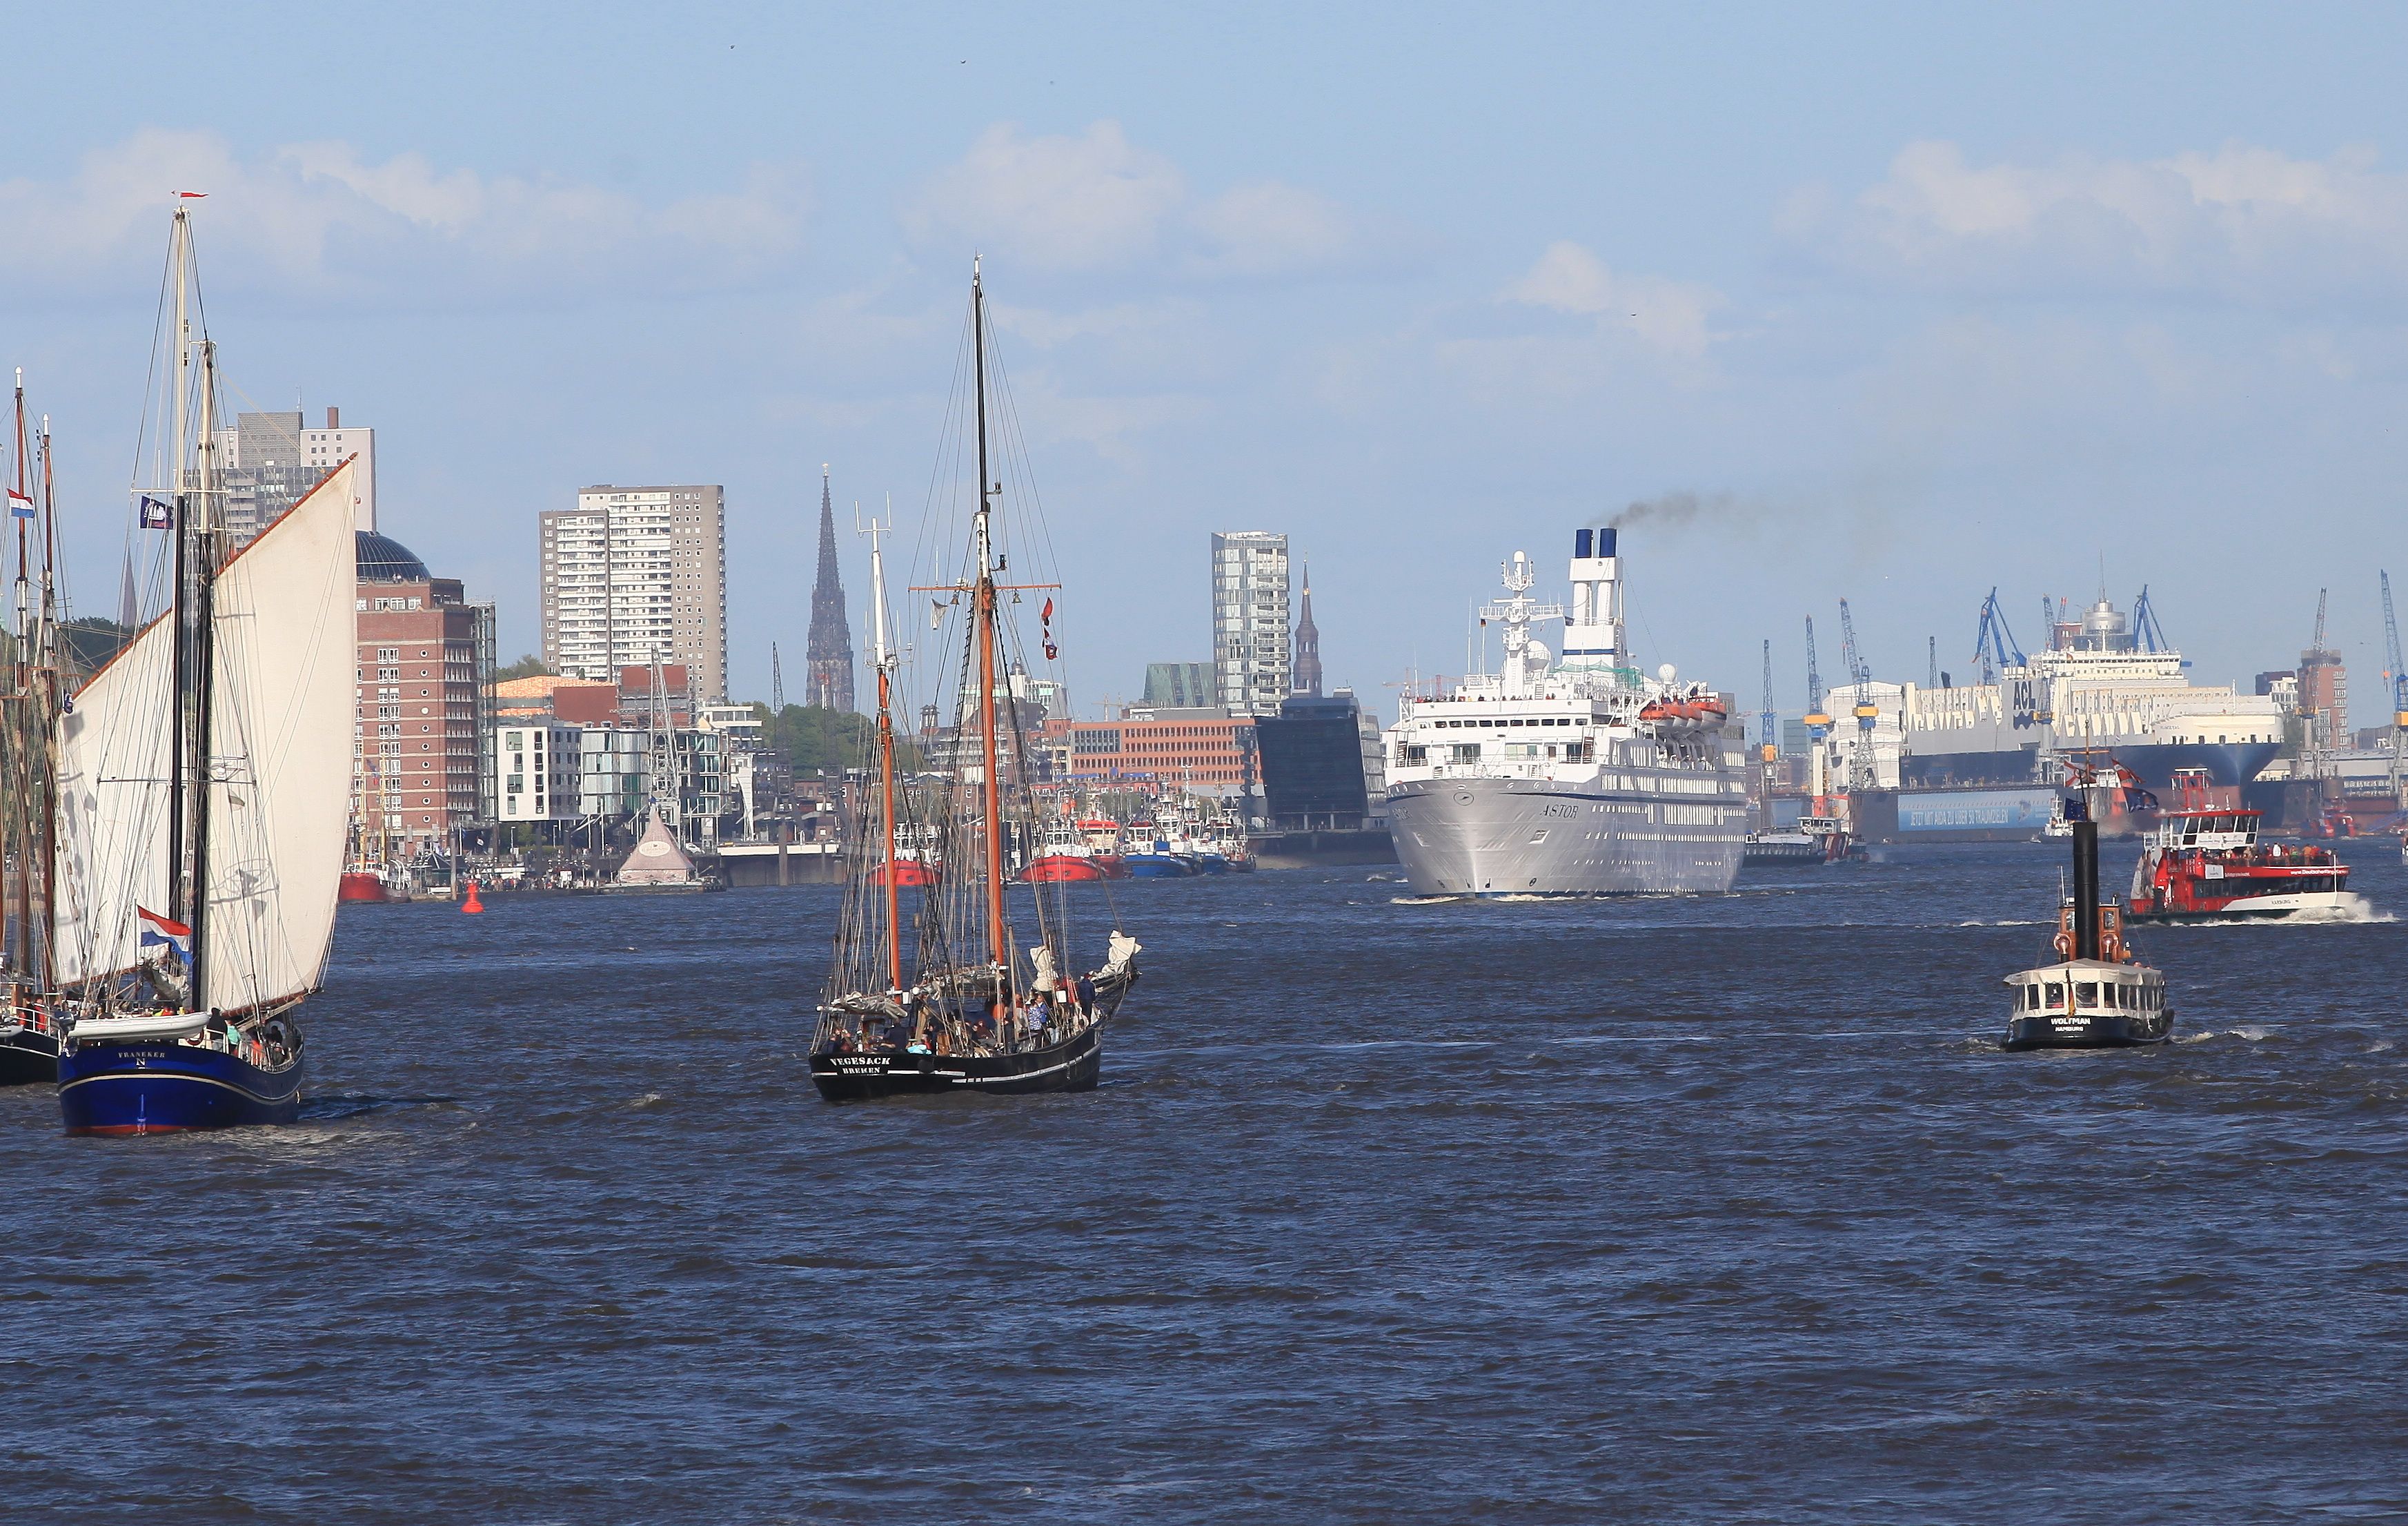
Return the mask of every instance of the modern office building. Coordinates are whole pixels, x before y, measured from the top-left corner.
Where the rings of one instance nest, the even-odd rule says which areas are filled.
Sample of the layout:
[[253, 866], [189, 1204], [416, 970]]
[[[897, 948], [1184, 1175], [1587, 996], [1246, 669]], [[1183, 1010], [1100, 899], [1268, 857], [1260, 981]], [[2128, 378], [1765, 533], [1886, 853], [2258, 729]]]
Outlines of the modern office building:
[[1147, 708], [1202, 708], [1213, 704], [1212, 665], [1199, 662], [1149, 663], [1140, 704]]
[[311, 489], [348, 456], [358, 454], [353, 508], [355, 529], [373, 533], [377, 527], [374, 429], [341, 424], [338, 408], [327, 408], [323, 427], [308, 426], [304, 412], [238, 412], [235, 426], [214, 432], [224, 491], [222, 522], [237, 545], [248, 541]]
[[434, 578], [422, 561], [398, 542], [371, 531], [357, 533], [358, 687], [354, 783], [355, 858], [380, 863], [406, 862], [430, 851], [452, 851], [458, 828], [494, 818], [494, 770], [487, 755], [494, 731], [486, 711], [494, 659], [494, 612], [492, 604], [468, 604], [458, 581]]
[[1290, 639], [1290, 582], [1287, 537], [1267, 532], [1216, 532], [1211, 536], [1214, 702], [1239, 713], [1275, 716], [1293, 687]]
[[707, 701], [724, 701], [726, 692], [725, 572], [723, 488], [709, 483], [650, 486], [595, 486], [580, 490], [576, 509], [546, 511], [539, 515], [540, 609], [544, 661], [558, 673], [608, 682], [625, 667], [659, 662], [684, 665], [693, 674], [695, 695]]

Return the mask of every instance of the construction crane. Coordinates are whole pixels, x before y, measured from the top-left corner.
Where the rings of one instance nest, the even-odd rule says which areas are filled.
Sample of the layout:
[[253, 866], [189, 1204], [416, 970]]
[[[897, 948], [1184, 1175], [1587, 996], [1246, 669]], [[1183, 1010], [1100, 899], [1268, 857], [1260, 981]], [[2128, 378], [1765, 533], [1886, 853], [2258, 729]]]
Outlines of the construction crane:
[[1936, 689], [1941, 686], [1940, 671], [1937, 665], [1936, 635], [1928, 637], [1928, 688]]
[[2323, 683], [2319, 659], [2327, 654], [2325, 643], [2329, 589], [2320, 588], [2313, 637], [2309, 648], [2302, 653], [2298, 677], [2297, 712], [2303, 723], [2302, 756], [2308, 777], [2321, 779], [2324, 773], [2323, 753], [2325, 714], [2319, 711], [2316, 701]]
[[2008, 627], [1995, 585], [1981, 607], [1973, 659], [1979, 663], [1983, 685], [1995, 684], [2001, 671], [2028, 667], [2028, 659]]
[[2133, 604], [2131, 624], [2137, 648], [2141, 651], [2153, 654], [2172, 652], [2173, 648], [2165, 636], [2151, 601], [2148, 587], [2144, 584]]
[[2403, 751], [2408, 751], [2408, 669], [2403, 668], [2401, 639], [2387, 571], [2380, 571], [2383, 613], [2386, 644], [2386, 682], [2391, 701], [2394, 726], [2391, 753], [2390, 782], [2395, 807], [2408, 804], [2408, 798], [2402, 795], [2403, 761]]
[[772, 688], [767, 741], [773, 755], [778, 749], [779, 728], [784, 706], [784, 697], [782, 685], [782, 675], [778, 645], [772, 641]]
[[1810, 740], [1810, 788], [1813, 797], [1814, 814], [1825, 815], [1828, 793], [1828, 768], [1823, 743], [1832, 728], [1832, 717], [1826, 712], [1824, 691], [1819, 676], [1813, 622], [1810, 615], [1805, 621], [1807, 703], [1802, 721]]
[[1869, 667], [1862, 659], [1854, 630], [1852, 613], [1846, 598], [1839, 601], [1842, 626], [1843, 669], [1849, 672], [1855, 691], [1853, 712], [1859, 728], [1852, 750], [1851, 789], [1867, 789], [1874, 787], [1872, 736], [1879, 713], [1870, 696], [1870, 676]]
[[1777, 721], [1774, 697], [1770, 639], [1763, 641], [1762, 671], [1762, 708], [1759, 717], [1760, 757], [1766, 765], [1769, 782], [1770, 766], [1778, 756]]

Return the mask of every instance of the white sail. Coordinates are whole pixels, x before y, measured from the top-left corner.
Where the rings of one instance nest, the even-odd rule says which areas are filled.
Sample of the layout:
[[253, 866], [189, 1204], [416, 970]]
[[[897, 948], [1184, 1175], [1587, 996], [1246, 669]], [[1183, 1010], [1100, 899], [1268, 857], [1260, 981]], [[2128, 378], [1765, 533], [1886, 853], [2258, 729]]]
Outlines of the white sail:
[[356, 555], [352, 511], [354, 466], [347, 462], [229, 561], [216, 581], [208, 893], [203, 957], [207, 1003], [233, 1012], [314, 990], [321, 979], [332, 936], [348, 829], [356, 696]]
[[80, 690], [58, 722], [56, 964], [62, 982], [78, 983], [132, 969], [140, 961], [136, 906], [163, 914], [169, 909], [171, 718], [176, 689], [173, 622], [162, 617], [144, 629]]

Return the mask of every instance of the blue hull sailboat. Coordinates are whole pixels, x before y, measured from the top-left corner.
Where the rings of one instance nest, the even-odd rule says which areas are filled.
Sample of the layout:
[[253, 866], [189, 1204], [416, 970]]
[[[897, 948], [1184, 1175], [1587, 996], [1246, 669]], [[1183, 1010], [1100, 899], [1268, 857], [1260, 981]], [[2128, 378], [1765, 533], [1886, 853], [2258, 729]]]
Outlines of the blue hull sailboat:
[[92, 677], [57, 722], [59, 883], [56, 1012], [66, 1033], [58, 1073], [64, 1123], [71, 1133], [130, 1134], [291, 1121], [301, 1103], [304, 1052], [298, 1008], [320, 986], [332, 936], [349, 822], [356, 694], [354, 463], [348, 460], [239, 550], [230, 548], [219, 509], [215, 347], [188, 325], [193, 269], [190, 221], [178, 210], [169, 266], [175, 315], [173, 470], [169, 485], [142, 499], [142, 525], [172, 534], [173, 595], [168, 607]]

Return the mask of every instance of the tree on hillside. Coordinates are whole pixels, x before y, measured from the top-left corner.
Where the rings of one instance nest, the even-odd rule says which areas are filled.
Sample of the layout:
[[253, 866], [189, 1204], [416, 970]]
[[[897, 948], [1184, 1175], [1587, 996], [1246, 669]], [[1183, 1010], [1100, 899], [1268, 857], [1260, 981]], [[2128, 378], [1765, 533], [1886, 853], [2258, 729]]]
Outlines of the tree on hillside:
[[496, 682], [538, 676], [553, 676], [553, 670], [537, 655], [527, 654], [509, 665], [496, 669], [493, 674]]

